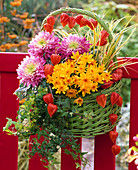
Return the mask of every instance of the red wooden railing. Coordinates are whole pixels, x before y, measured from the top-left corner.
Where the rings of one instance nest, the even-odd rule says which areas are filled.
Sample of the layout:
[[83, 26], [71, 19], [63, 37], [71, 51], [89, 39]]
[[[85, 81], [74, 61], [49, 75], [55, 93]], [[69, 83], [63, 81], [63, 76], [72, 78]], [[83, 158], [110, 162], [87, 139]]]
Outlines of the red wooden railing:
[[[27, 54], [15, 53], [0, 53], [0, 170], [17, 170], [17, 164], [18, 144], [18, 140], [16, 136], [9, 136], [3, 132], [3, 128], [7, 122], [6, 117], [12, 118], [14, 120], [16, 119], [18, 106], [18, 101], [16, 97], [13, 93], [17, 88], [19, 83], [17, 79], [16, 68], [17, 70], [18, 65]], [[94, 166], [94, 170], [115, 170], [115, 156], [111, 153], [111, 149], [112, 143], [107, 133], [106, 135], [95, 136], [95, 145]], [[130, 103], [131, 101], [130, 108], [130, 146], [135, 145], [132, 139], [134, 135], [138, 133], [138, 107], [138, 63], [133, 65], [129, 66], [128, 70], [129, 74], [124, 70], [123, 77], [131, 79], [131, 98]], [[72, 158], [64, 153], [62, 149], [61, 158], [61, 170], [75, 170], [75, 164]], [[30, 160], [29, 165], [29, 170], [46, 170], [41, 164], [37, 156]], [[129, 170], [136, 170], [135, 166], [132, 162], [129, 166]], [[134, 62], [138, 62], [138, 58], [131, 60]], [[79, 143], [81, 144], [81, 139], [79, 139]]]

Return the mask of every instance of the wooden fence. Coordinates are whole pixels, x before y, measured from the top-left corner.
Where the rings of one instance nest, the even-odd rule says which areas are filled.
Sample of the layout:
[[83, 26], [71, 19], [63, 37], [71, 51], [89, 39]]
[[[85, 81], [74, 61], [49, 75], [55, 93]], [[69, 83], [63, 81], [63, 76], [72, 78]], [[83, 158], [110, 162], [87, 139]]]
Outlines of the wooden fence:
[[[3, 128], [7, 122], [6, 117], [13, 118], [11, 119], [16, 120], [17, 113], [18, 107], [18, 102], [17, 97], [12, 93], [18, 88], [19, 82], [17, 79], [16, 68], [17, 70], [18, 65], [23, 59], [27, 54], [23, 53], [24, 54], [18, 53], [0, 53], [0, 170], [17, 170], [18, 142], [18, 138], [15, 136], [9, 136], [3, 132]], [[101, 135], [95, 137], [95, 143], [94, 166], [94, 170], [115, 170], [115, 156], [112, 154], [111, 149], [112, 143], [109, 137], [108, 132], [107, 134]], [[130, 146], [134, 145], [133, 137], [138, 133], [138, 64], [135, 64], [128, 67], [129, 75], [124, 69], [123, 77], [131, 79], [131, 89], [130, 110]], [[64, 153], [63, 149], [61, 155], [61, 170], [75, 170], [75, 164], [72, 158]], [[46, 170], [41, 164], [37, 156], [29, 160], [29, 170]], [[129, 170], [136, 170], [135, 166], [132, 162], [129, 166]], [[134, 58], [136, 59], [132, 59], [132, 62], [138, 62], [138, 59]], [[78, 142], [81, 143], [81, 137]]]

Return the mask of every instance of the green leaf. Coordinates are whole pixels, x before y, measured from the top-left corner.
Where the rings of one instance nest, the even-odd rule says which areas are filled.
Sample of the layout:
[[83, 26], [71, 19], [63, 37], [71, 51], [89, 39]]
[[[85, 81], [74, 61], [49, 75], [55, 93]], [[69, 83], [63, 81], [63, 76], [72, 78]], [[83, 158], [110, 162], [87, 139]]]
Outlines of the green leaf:
[[75, 165], [76, 163], [76, 169], [79, 168], [81, 168], [81, 165], [80, 164], [76, 162]]

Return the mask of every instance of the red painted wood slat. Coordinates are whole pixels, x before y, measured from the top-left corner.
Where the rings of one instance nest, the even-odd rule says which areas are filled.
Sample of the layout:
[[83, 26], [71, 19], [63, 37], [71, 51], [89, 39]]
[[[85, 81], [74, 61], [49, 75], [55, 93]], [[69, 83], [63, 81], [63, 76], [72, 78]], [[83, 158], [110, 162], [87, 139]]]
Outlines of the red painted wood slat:
[[107, 133], [103, 135], [99, 135], [95, 137], [95, 144], [94, 161], [94, 170], [115, 170], [115, 156], [112, 154], [111, 149], [111, 148], [113, 144], [109, 137], [109, 134]]
[[123, 78], [136, 79], [138, 79], [138, 58], [125, 58], [125, 61], [131, 62], [133, 64], [125, 67], [127, 68], [125, 69], [123, 69]]
[[18, 68], [18, 64], [20, 64], [20, 63], [27, 54], [28, 53], [0, 53], [0, 71], [3, 72], [15, 72], [16, 74], [16, 69]]
[[17, 164], [18, 146], [18, 138], [14, 136], [10, 136], [6, 134], [3, 132], [3, 128], [6, 124], [7, 120], [6, 121], [6, 117], [8, 117], [14, 120], [16, 119], [17, 113], [18, 103], [16, 99], [16, 96], [12, 94], [18, 86], [18, 82], [16, 73], [1, 73], [1, 70], [0, 72], [0, 170], [17, 170]]
[[[135, 80], [131, 80], [131, 91], [130, 106], [130, 131], [129, 135], [130, 141], [130, 147], [133, 146], [135, 146], [135, 144], [133, 140], [133, 135], [134, 137], [137, 133], [138, 135], [138, 79], [133, 79]], [[130, 170], [136, 170], [136, 167], [133, 162], [131, 164], [130, 162], [129, 169]]]

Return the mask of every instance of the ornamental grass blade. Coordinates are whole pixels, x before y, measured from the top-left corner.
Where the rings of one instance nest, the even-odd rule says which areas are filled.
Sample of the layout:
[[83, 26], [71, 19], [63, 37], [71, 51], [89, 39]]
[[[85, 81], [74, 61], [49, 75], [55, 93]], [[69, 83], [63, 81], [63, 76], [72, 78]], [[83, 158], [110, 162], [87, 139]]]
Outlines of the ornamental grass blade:
[[105, 95], [106, 94], [103, 94], [96, 97], [96, 99], [97, 103], [104, 108], [106, 104], [107, 98]]

